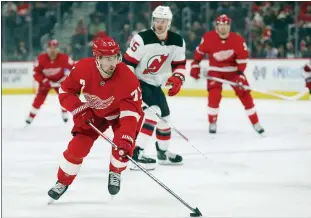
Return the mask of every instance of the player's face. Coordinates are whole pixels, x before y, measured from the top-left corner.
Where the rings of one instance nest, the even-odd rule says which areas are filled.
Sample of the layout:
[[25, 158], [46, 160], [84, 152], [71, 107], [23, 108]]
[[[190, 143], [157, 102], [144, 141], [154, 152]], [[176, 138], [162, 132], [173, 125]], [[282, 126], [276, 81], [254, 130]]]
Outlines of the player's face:
[[99, 58], [99, 62], [102, 69], [108, 76], [111, 76], [115, 70], [117, 63], [118, 65], [119, 59], [119, 55], [116, 55], [112, 56], [103, 56]]
[[168, 19], [158, 18], [154, 18], [153, 22], [154, 24], [154, 28], [157, 34], [161, 35], [162, 34], [166, 32], [168, 28], [169, 19], [168, 21]]
[[230, 31], [230, 24], [224, 23], [220, 23], [216, 25], [217, 32], [222, 35], [225, 35], [229, 33]]
[[50, 57], [55, 57], [58, 51], [58, 48], [55, 46], [50, 46], [47, 48], [47, 52]]

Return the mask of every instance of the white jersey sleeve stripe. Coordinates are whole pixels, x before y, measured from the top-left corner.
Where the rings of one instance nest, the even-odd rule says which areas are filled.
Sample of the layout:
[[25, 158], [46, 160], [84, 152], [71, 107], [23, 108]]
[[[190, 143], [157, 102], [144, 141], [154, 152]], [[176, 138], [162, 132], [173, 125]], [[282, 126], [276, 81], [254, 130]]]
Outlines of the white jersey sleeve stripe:
[[135, 59], [136, 58], [130, 56], [129, 54], [125, 53], [124, 56], [124, 58], [126, 61], [136, 65], [140, 62], [139, 61]]
[[200, 51], [198, 46], [196, 49], [196, 50], [199, 54], [204, 55], [204, 52]]
[[236, 62], [239, 64], [243, 64], [248, 62], [248, 59], [236, 59]]
[[120, 114], [120, 119], [124, 117], [128, 117], [129, 116], [135, 117], [137, 120], [137, 122], [140, 118], [140, 115], [136, 112], [131, 111], [127, 110], [125, 111], [121, 111]]

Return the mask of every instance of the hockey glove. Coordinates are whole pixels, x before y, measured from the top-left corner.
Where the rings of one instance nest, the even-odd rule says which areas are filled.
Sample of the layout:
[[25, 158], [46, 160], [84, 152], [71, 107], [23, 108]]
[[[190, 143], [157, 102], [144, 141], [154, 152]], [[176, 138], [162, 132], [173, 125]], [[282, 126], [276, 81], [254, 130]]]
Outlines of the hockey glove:
[[51, 88], [51, 84], [49, 80], [46, 78], [44, 79], [43, 79], [39, 86], [39, 89], [44, 90], [49, 90]]
[[239, 89], [244, 90], [245, 90], [243, 86], [248, 86], [247, 80], [246, 79], [244, 75], [242, 74], [240, 74], [236, 76], [234, 80], [237, 84]]
[[194, 60], [191, 64], [190, 76], [197, 80], [200, 78], [200, 69], [201, 71], [200, 67], [199, 62]]
[[129, 155], [131, 157], [132, 157], [134, 148], [134, 141], [132, 137], [124, 133], [120, 133], [117, 129], [114, 135], [113, 141], [117, 147], [116, 150], [121, 158], [123, 158], [127, 155]]
[[73, 119], [75, 126], [79, 127], [86, 130], [91, 128], [91, 127], [87, 122], [89, 119], [94, 125], [94, 116], [95, 116], [93, 112], [90, 108], [86, 108], [88, 109], [81, 111], [81, 112], [74, 115], [73, 118]]
[[307, 72], [311, 72], [311, 70], [310, 66], [306, 65], [304, 67], [304, 71]]
[[177, 94], [180, 90], [182, 85], [185, 80], [184, 75], [183, 75], [179, 73], [174, 73], [168, 80], [166, 84], [166, 86], [173, 86], [169, 89], [168, 94], [169, 96], [173, 96]]

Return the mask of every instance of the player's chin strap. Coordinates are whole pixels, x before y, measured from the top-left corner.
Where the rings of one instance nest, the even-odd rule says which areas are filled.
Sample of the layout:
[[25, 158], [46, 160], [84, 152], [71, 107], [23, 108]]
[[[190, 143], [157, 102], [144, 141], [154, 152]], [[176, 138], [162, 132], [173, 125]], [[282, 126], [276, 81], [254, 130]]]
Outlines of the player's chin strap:
[[207, 76], [205, 76], [207, 79], [222, 83], [234, 86], [239, 86], [247, 90], [255, 91], [261, 93], [273, 96], [286, 100], [294, 101], [299, 99], [306, 95], [308, 93], [308, 89], [306, 88], [305, 88], [298, 93], [297, 95], [293, 96], [286, 96], [270, 91], [266, 90], [262, 90], [245, 85], [240, 85], [234, 82], [219, 78], [215, 77]]
[[[143, 101], [143, 106], [144, 110], [148, 109], [152, 111], [156, 116], [170, 127], [178, 134], [184, 139], [199, 153], [207, 160], [212, 164], [215, 165], [215, 163], [212, 159], [208, 157], [202, 152], [191, 143], [188, 138], [184, 135], [177, 129], [167, 121], [167, 120], [157, 113], [157, 111], [152, 108], [152, 107], [148, 105], [144, 102]], [[226, 175], [228, 175], [228, 171], [222, 169], [223, 173]]]
[[[192, 207], [180, 197], [176, 194], [169, 188], [163, 183], [154, 176], [154, 175], [147, 171], [147, 170], [128, 155], [125, 156], [134, 164], [139, 168], [153, 180], [168, 192], [172, 195], [178, 200], [185, 206], [190, 210], [193, 212], [189, 215], [197, 217], [202, 216], [202, 215], [199, 209], [198, 208], [194, 208]], [[117, 149], [117, 145], [110, 139], [104, 134], [89, 120], [87, 122], [94, 131], [96, 132], [104, 139], [115, 149]]]

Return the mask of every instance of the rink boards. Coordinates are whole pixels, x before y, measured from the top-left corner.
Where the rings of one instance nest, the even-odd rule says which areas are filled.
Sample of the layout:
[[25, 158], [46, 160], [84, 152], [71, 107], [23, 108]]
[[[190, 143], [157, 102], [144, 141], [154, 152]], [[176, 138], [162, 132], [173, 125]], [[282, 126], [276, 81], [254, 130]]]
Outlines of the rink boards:
[[[251, 87], [261, 90], [267, 90], [276, 92], [280, 94], [291, 96], [297, 94], [305, 88], [303, 73], [303, 68], [306, 63], [308, 63], [308, 59], [251, 59], [248, 63], [245, 73]], [[4, 62], [2, 65], [2, 94], [31, 94], [35, 92], [37, 84], [33, 79], [33, 62]], [[204, 79], [197, 81], [190, 77], [190, 66], [191, 60], [187, 60], [187, 69], [186, 80], [181, 91], [180, 91], [179, 96], [191, 96], [195, 97], [202, 96], [207, 96], [206, 85], [206, 80]], [[234, 97], [235, 95], [231, 87], [224, 85], [222, 95], [225, 97]], [[207, 59], [201, 62], [202, 75], [206, 74], [209, 65]], [[252, 94], [255, 98], [275, 98], [275, 97], [263, 94], [254, 91]], [[308, 93], [300, 99], [309, 99]], [[165, 92], [167, 91], [164, 87]]]

